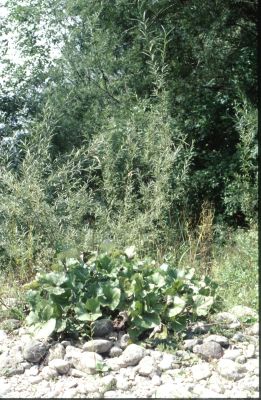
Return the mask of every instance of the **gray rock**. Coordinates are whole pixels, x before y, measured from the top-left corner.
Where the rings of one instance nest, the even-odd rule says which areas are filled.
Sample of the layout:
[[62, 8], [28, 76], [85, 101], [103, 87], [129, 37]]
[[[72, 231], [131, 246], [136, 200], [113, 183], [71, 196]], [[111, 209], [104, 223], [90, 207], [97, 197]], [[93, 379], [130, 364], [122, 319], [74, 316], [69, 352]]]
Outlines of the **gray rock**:
[[65, 347], [66, 349], [66, 347], [71, 345], [71, 342], [68, 340], [63, 340], [61, 343], [61, 345]]
[[184, 384], [166, 383], [160, 386], [159, 386], [156, 392], [156, 398], [192, 398], [192, 393], [186, 388]]
[[82, 349], [69, 345], [66, 348], [66, 350], [64, 358], [67, 362], [68, 361], [72, 360], [72, 358], [76, 358], [82, 354]]
[[242, 355], [242, 350], [240, 349], [228, 349], [224, 352], [223, 359], [230, 359], [230, 360], [234, 361], [239, 357]]
[[95, 339], [84, 343], [83, 348], [84, 351], [91, 352], [104, 353], [108, 352], [111, 348], [113, 344], [112, 342], [104, 339]]
[[134, 366], [138, 364], [140, 360], [144, 357], [145, 353], [145, 349], [142, 347], [138, 345], [134, 344], [130, 344], [123, 352], [121, 356], [119, 358], [119, 362], [121, 366], [121, 367]]
[[116, 379], [115, 377], [111, 375], [107, 375], [107, 376], [102, 377], [99, 382], [99, 392], [103, 394], [104, 393], [108, 391], [113, 389], [116, 385]]
[[215, 391], [214, 391], [209, 388], [207, 388], [201, 385], [197, 385], [193, 388], [193, 392], [199, 396], [200, 398], [204, 398], [208, 399], [213, 398], [224, 398], [223, 395], [220, 394]]
[[234, 342], [244, 342], [246, 338], [245, 337], [243, 333], [241, 332], [236, 332], [233, 336], [231, 340]]
[[6, 397], [7, 394], [12, 391], [12, 387], [10, 383], [1, 382], [0, 387], [0, 394], [1, 398], [2, 396]]
[[253, 335], [259, 335], [259, 324], [258, 322], [256, 323], [248, 328], [247, 328], [246, 332], [247, 334], [253, 336], [251, 335], [255, 336]]
[[239, 356], [234, 360], [238, 363], [241, 364], [247, 363], [246, 362], [247, 360], [245, 356], [241, 355]]
[[161, 371], [166, 371], [172, 368], [173, 362], [174, 364], [176, 360], [174, 356], [170, 354], [164, 353], [162, 359], [159, 363], [158, 366]]
[[188, 350], [192, 350], [195, 345], [202, 344], [204, 340], [196, 338], [194, 339], [188, 339], [184, 340], [184, 349]]
[[4, 330], [1, 329], [0, 332], [0, 343], [2, 343], [6, 341], [7, 339], [7, 335]]
[[221, 312], [215, 315], [215, 322], [222, 323], [224, 327], [230, 328], [231, 329], [235, 329], [238, 327], [240, 327], [240, 323], [235, 315], [229, 312]]
[[39, 372], [39, 368], [38, 365], [35, 365], [31, 367], [26, 370], [25, 371], [25, 376], [37, 376]]
[[76, 368], [71, 368], [69, 372], [70, 375], [77, 378], [84, 378], [88, 377], [88, 373], [87, 375], [85, 372], [75, 369]]
[[12, 331], [19, 328], [21, 325], [21, 321], [16, 319], [7, 319], [1, 322], [1, 328], [8, 331]]
[[93, 373], [97, 370], [98, 364], [102, 362], [103, 360], [102, 356], [96, 353], [92, 352], [84, 352], [80, 354], [75, 355], [77, 356], [72, 357], [72, 363], [75, 368], [88, 374], [89, 373]]
[[227, 348], [229, 345], [229, 341], [226, 337], [221, 335], [217, 335], [213, 334], [214, 335], [209, 335], [209, 336], [205, 338], [203, 342], [206, 343], [212, 341], [219, 343], [221, 346]]
[[105, 360], [106, 364], [112, 371], [116, 371], [120, 370], [121, 366], [121, 362], [120, 357], [117, 357], [113, 358], [109, 358]]
[[116, 388], [124, 391], [128, 389], [131, 385], [131, 384], [126, 378], [126, 377], [119, 375], [118, 377], [117, 375], [116, 382]]
[[46, 354], [48, 350], [46, 344], [36, 341], [31, 341], [31, 342], [27, 344], [23, 351], [23, 356], [26, 361], [34, 363], [37, 363], [43, 359]]
[[129, 343], [130, 338], [129, 334], [122, 334], [124, 335], [120, 336], [119, 341], [119, 347], [124, 350], [125, 349], [126, 349]]
[[210, 377], [212, 373], [212, 370], [209, 364], [207, 363], [202, 363], [200, 364], [194, 365], [191, 367], [191, 371], [193, 376], [193, 378], [195, 381], [199, 381]]
[[153, 358], [149, 356], [144, 356], [146, 357], [142, 358], [138, 365], [139, 367], [139, 374], [142, 376], [149, 376], [154, 373], [156, 372], [155, 362]]
[[198, 321], [190, 327], [190, 331], [195, 334], [202, 334], [207, 333], [210, 329], [211, 325], [209, 324], [205, 324], [204, 322], [200, 321]]
[[62, 359], [54, 359], [49, 362], [49, 367], [56, 370], [59, 374], [64, 375], [68, 374], [68, 373], [70, 369], [70, 364], [69, 362]]
[[49, 361], [53, 360], [54, 359], [63, 359], [65, 355], [65, 349], [63, 345], [59, 343], [57, 343], [49, 349], [48, 360]]
[[259, 378], [255, 376], [251, 376], [251, 378], [247, 377], [244, 378], [239, 381], [238, 385], [240, 389], [246, 390], [250, 390], [250, 391], [254, 390], [258, 391], [259, 389]]
[[240, 305], [236, 306], [235, 306], [228, 311], [236, 317], [239, 318], [246, 317], [250, 317], [257, 318], [258, 316], [257, 312], [254, 310], [252, 308]]
[[222, 359], [218, 361], [217, 369], [221, 376], [227, 379], [231, 380], [236, 381], [242, 378], [242, 373], [241, 375], [238, 371], [238, 368], [235, 362], [231, 360], [227, 359]]
[[115, 346], [111, 347], [111, 348], [109, 352], [109, 356], [112, 357], [118, 357], [122, 354], [123, 350], [119, 347], [118, 346]]
[[44, 366], [41, 372], [41, 374], [43, 378], [43, 379], [47, 380], [52, 379], [58, 376], [58, 373], [56, 369], [52, 368], [49, 366]]
[[157, 375], [153, 375], [151, 378], [151, 384], [154, 386], [160, 386], [162, 382], [160, 377]]
[[256, 349], [254, 343], [253, 345], [252, 343], [248, 345], [244, 352], [244, 354], [247, 359], [252, 358], [256, 357], [255, 356]]
[[32, 376], [28, 378], [29, 382], [32, 384], [39, 384], [41, 381], [42, 383], [43, 377], [39, 375], [40, 376]]
[[108, 335], [113, 331], [113, 325], [111, 320], [107, 319], [101, 319], [93, 322], [92, 326], [93, 334], [94, 337], [103, 338]]
[[218, 359], [222, 357], [224, 352], [220, 344], [215, 342], [210, 341], [210, 342], [203, 343], [202, 345], [197, 345], [193, 347], [193, 352], [198, 354], [204, 359], [208, 361], [209, 361], [212, 359]]

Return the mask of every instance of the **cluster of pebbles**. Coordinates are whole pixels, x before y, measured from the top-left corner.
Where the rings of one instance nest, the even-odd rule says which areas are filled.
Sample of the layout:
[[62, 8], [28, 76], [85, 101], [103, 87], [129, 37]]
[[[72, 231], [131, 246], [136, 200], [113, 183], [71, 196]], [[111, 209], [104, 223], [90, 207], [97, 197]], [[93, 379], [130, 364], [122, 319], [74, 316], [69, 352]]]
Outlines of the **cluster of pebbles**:
[[209, 333], [210, 326], [203, 323], [194, 324], [189, 332], [190, 338], [184, 340], [181, 347], [171, 353], [154, 350], [135, 344], [129, 344], [128, 334], [121, 332], [114, 332], [111, 320], [105, 319], [96, 321], [94, 338], [86, 342], [61, 341], [41, 340], [32, 337], [25, 328], [18, 328], [8, 335], [4, 330], [0, 330], [0, 397], [7, 398], [143, 398], [259, 398], [259, 324], [255, 323], [243, 329], [239, 321], [240, 317], [257, 315], [248, 307], [238, 306], [227, 312], [220, 313], [215, 316], [215, 323], [234, 330], [233, 336], [229, 338], [225, 336]]

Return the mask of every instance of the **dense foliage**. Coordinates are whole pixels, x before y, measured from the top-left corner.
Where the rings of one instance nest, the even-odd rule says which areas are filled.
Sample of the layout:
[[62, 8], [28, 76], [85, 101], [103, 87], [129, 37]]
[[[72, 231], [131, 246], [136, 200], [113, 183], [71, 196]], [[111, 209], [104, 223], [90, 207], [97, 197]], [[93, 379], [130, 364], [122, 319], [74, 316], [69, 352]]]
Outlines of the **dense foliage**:
[[14, 40], [20, 56], [18, 64], [9, 58], [8, 46], [2, 46], [2, 75], [0, 99], [1, 110], [0, 252], [2, 268], [12, 266], [27, 278], [38, 270], [48, 269], [62, 248], [76, 248], [80, 251], [97, 248], [106, 240], [112, 240], [120, 247], [134, 243], [142, 254], [153, 252], [161, 255], [188, 240], [188, 229], [196, 229], [202, 214], [213, 211], [213, 224], [247, 227], [254, 225], [257, 217], [257, 149], [256, 20], [257, 2], [241, 0], [214, 1], [124, 0], [105, 1], [101, 0], [6, 0], [9, 16], [1, 21], [1, 43], [6, 44], [10, 33], [15, 32]]
[[195, 278], [193, 270], [187, 271], [175, 268], [172, 264], [164, 263], [159, 267], [152, 259], [129, 259], [126, 255], [118, 253], [114, 249], [114, 254], [107, 252], [90, 258], [86, 264], [76, 259], [66, 259], [53, 266], [54, 271], [37, 275], [34, 281], [26, 285], [28, 291], [27, 296], [31, 311], [27, 318], [27, 322], [40, 332], [55, 333], [62, 333], [72, 335], [79, 334], [91, 336], [91, 323], [100, 317], [117, 317], [120, 312], [124, 311], [127, 316], [128, 333], [133, 340], [137, 340], [143, 332], [151, 332], [153, 328], [158, 327], [159, 336], [166, 338], [167, 334], [172, 331], [178, 332], [187, 328], [189, 322], [203, 316], [207, 315], [213, 306], [216, 284], [204, 276], [199, 280]]

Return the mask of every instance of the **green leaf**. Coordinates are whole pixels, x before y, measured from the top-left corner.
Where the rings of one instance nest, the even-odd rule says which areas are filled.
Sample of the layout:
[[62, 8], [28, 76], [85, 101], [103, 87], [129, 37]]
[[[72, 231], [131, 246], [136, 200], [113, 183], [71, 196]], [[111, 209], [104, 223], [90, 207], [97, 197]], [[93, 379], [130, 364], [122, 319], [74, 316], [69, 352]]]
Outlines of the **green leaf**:
[[102, 305], [104, 305], [108, 306], [111, 310], [115, 310], [116, 308], [119, 304], [121, 295], [121, 291], [119, 288], [111, 287], [108, 285], [104, 285], [101, 287], [102, 291], [102, 295], [101, 293], [98, 297]]
[[39, 317], [37, 312], [32, 311], [31, 310], [29, 314], [26, 318], [26, 322], [29, 326], [35, 324], [39, 322]]
[[55, 330], [56, 324], [56, 320], [55, 318], [51, 318], [50, 320], [40, 326], [35, 329], [35, 335], [34, 335], [36, 339], [46, 339], [52, 335], [52, 334]]
[[45, 321], [46, 321], [50, 320], [53, 315], [54, 310], [52, 306], [48, 304], [43, 308], [43, 309], [41, 313], [41, 318]]
[[155, 272], [155, 273], [151, 275], [150, 279], [156, 286], [160, 288], [164, 286], [166, 283], [165, 277], [164, 277], [162, 273], [159, 272]]
[[37, 274], [37, 279], [38, 281], [41, 285], [48, 284], [55, 286], [60, 286], [64, 283], [68, 281], [68, 278], [64, 272], [52, 272], [44, 274], [38, 275]]
[[158, 326], [161, 322], [159, 315], [156, 313], [143, 313], [141, 316], [137, 317], [133, 320], [133, 324], [146, 329], [153, 328], [156, 326]]
[[169, 318], [172, 318], [181, 313], [184, 309], [186, 305], [186, 301], [178, 296], [174, 296], [173, 301], [173, 306], [168, 309], [167, 314]]
[[194, 302], [195, 311], [198, 316], [206, 316], [210, 310], [213, 304], [214, 300], [215, 299], [211, 296], [205, 296], [198, 294], [199, 295], [195, 295], [192, 297]]
[[59, 332], [63, 332], [66, 329], [67, 323], [66, 319], [59, 319], [61, 320], [57, 320], [56, 323], [56, 332], [61, 333]]

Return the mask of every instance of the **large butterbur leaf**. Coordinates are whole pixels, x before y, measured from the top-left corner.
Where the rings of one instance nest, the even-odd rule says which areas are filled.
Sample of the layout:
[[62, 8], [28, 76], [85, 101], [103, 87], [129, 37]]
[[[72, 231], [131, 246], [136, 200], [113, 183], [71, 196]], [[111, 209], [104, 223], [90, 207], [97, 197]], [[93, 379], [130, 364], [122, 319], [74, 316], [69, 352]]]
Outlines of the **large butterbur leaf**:
[[213, 304], [214, 300], [215, 299], [211, 296], [206, 296], [198, 294], [193, 296], [194, 305], [195, 311], [198, 316], [206, 316], [209, 312]]
[[172, 306], [168, 309], [167, 313], [169, 318], [172, 318], [176, 316], [181, 313], [184, 309], [186, 305], [186, 301], [180, 297], [178, 296], [174, 296]]

